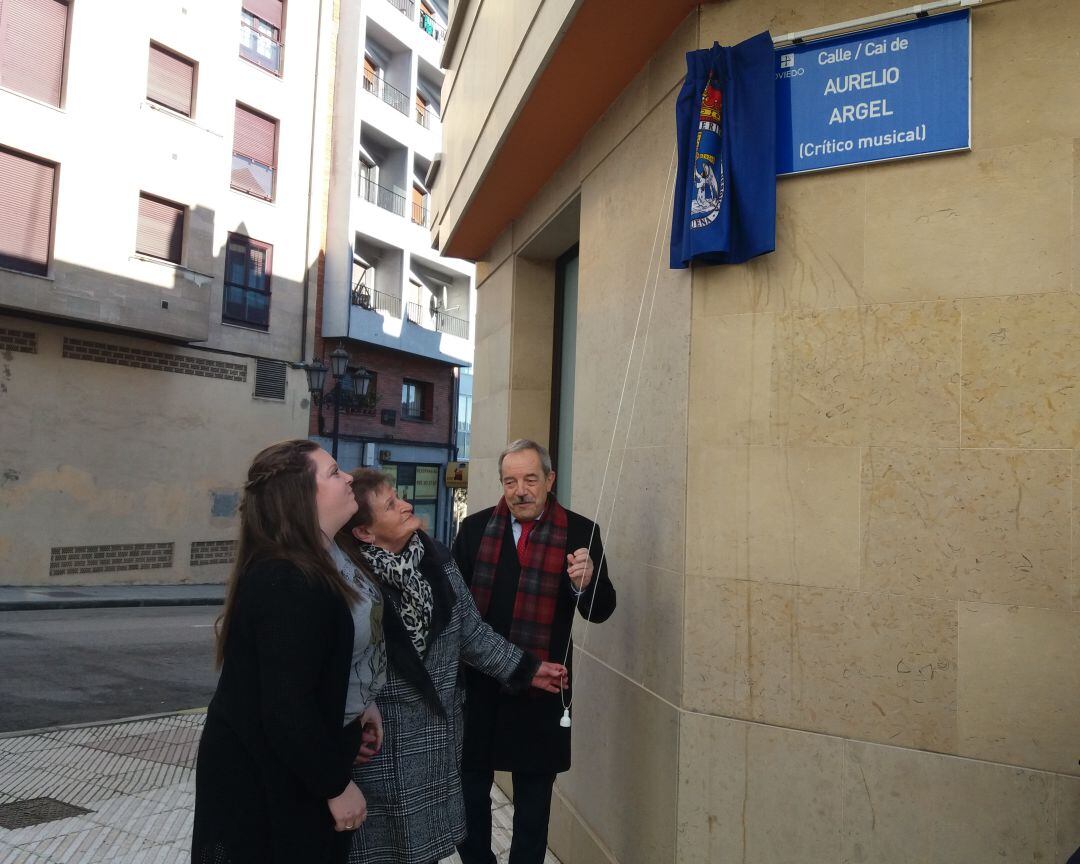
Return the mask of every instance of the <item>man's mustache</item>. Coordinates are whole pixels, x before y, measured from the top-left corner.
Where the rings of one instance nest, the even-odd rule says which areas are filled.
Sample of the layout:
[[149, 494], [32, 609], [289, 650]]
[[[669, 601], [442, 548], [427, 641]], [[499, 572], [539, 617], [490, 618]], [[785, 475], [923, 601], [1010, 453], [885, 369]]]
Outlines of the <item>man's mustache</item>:
[[527, 504], [536, 503], [536, 499], [531, 496], [515, 496], [514, 501], [515, 504]]

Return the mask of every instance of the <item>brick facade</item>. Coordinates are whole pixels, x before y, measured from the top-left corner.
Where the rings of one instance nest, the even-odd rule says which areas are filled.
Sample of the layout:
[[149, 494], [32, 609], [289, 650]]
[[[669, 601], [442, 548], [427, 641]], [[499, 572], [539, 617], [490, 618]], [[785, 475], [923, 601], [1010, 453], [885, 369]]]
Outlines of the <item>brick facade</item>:
[[63, 342], [63, 357], [67, 358], [160, 371], [243, 382], [247, 380], [248, 365], [215, 360], [200, 356], [160, 352], [116, 344], [64, 337]]
[[37, 334], [33, 332], [3, 328], [0, 328], [0, 351], [7, 351], [37, 354]]
[[[377, 400], [371, 413], [342, 413], [340, 420], [340, 435], [344, 437], [360, 437], [387, 440], [395, 439], [444, 445], [451, 440], [452, 405], [451, 401], [454, 391], [453, 367], [436, 361], [351, 340], [345, 347], [350, 353], [352, 366], [362, 366], [376, 375], [375, 387]], [[401, 415], [401, 392], [404, 378], [431, 384], [432, 406], [432, 419], [428, 421], [403, 419]], [[339, 340], [324, 340], [316, 338], [316, 356], [328, 357]], [[324, 430], [328, 435], [332, 427], [333, 408], [329, 400], [324, 405]], [[387, 409], [396, 412], [395, 425], [384, 425], [381, 420], [382, 412]], [[314, 407], [311, 418], [310, 435], [318, 434], [318, 418]], [[332, 385], [332, 377], [328, 372], [326, 386], [328, 393]]]
[[169, 568], [173, 565], [174, 542], [162, 543], [120, 544], [84, 546], [55, 547], [51, 549], [49, 575], [53, 577], [63, 575], [101, 573]]

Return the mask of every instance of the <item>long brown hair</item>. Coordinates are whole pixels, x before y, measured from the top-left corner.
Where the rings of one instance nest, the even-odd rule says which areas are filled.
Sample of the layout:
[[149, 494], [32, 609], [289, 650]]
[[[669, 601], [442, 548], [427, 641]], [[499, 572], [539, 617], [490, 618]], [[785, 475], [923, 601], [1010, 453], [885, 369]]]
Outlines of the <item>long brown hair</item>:
[[310, 455], [320, 446], [307, 439], [292, 439], [269, 446], [256, 455], [249, 469], [240, 506], [240, 526], [235, 561], [229, 580], [224, 608], [216, 623], [216, 662], [221, 667], [230, 626], [235, 610], [239, 584], [254, 562], [269, 559], [284, 559], [295, 565], [313, 586], [324, 588], [349, 603], [358, 598], [355, 590], [341, 577], [327, 551], [317, 517], [315, 467]]
[[368, 468], [358, 468], [349, 473], [353, 479], [352, 488], [353, 495], [357, 503], [357, 510], [347, 523], [335, 536], [335, 541], [351, 560], [363, 569], [369, 576], [374, 577], [360, 553], [360, 543], [352, 533], [355, 528], [369, 527], [373, 521], [373, 514], [371, 496], [383, 487], [393, 487], [387, 476], [378, 471]]

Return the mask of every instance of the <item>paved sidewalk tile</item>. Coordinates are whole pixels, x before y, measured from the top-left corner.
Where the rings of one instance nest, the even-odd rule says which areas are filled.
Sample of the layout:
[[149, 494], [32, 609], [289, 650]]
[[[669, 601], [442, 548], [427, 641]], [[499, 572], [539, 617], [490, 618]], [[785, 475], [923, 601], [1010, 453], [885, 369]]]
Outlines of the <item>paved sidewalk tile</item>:
[[[205, 715], [186, 713], [119, 723], [41, 731], [22, 736], [0, 738], [0, 805], [40, 798], [50, 798], [86, 809], [86, 813], [15, 829], [0, 828], [0, 864], [187, 864], [190, 860], [190, 843], [194, 802], [194, 761]], [[507, 864], [514, 808], [497, 786], [493, 788], [493, 846], [500, 864]], [[544, 864], [560, 864], [549, 852]], [[455, 854], [443, 864], [461, 864]]]

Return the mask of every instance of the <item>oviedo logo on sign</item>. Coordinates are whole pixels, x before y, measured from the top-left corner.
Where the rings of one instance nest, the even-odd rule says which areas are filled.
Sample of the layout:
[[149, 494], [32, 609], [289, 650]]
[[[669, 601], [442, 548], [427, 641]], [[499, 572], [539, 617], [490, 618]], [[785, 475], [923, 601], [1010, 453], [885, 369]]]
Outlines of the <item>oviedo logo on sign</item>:
[[777, 119], [777, 174], [784, 174], [970, 148], [970, 13], [966, 10], [780, 49], [776, 53]]

